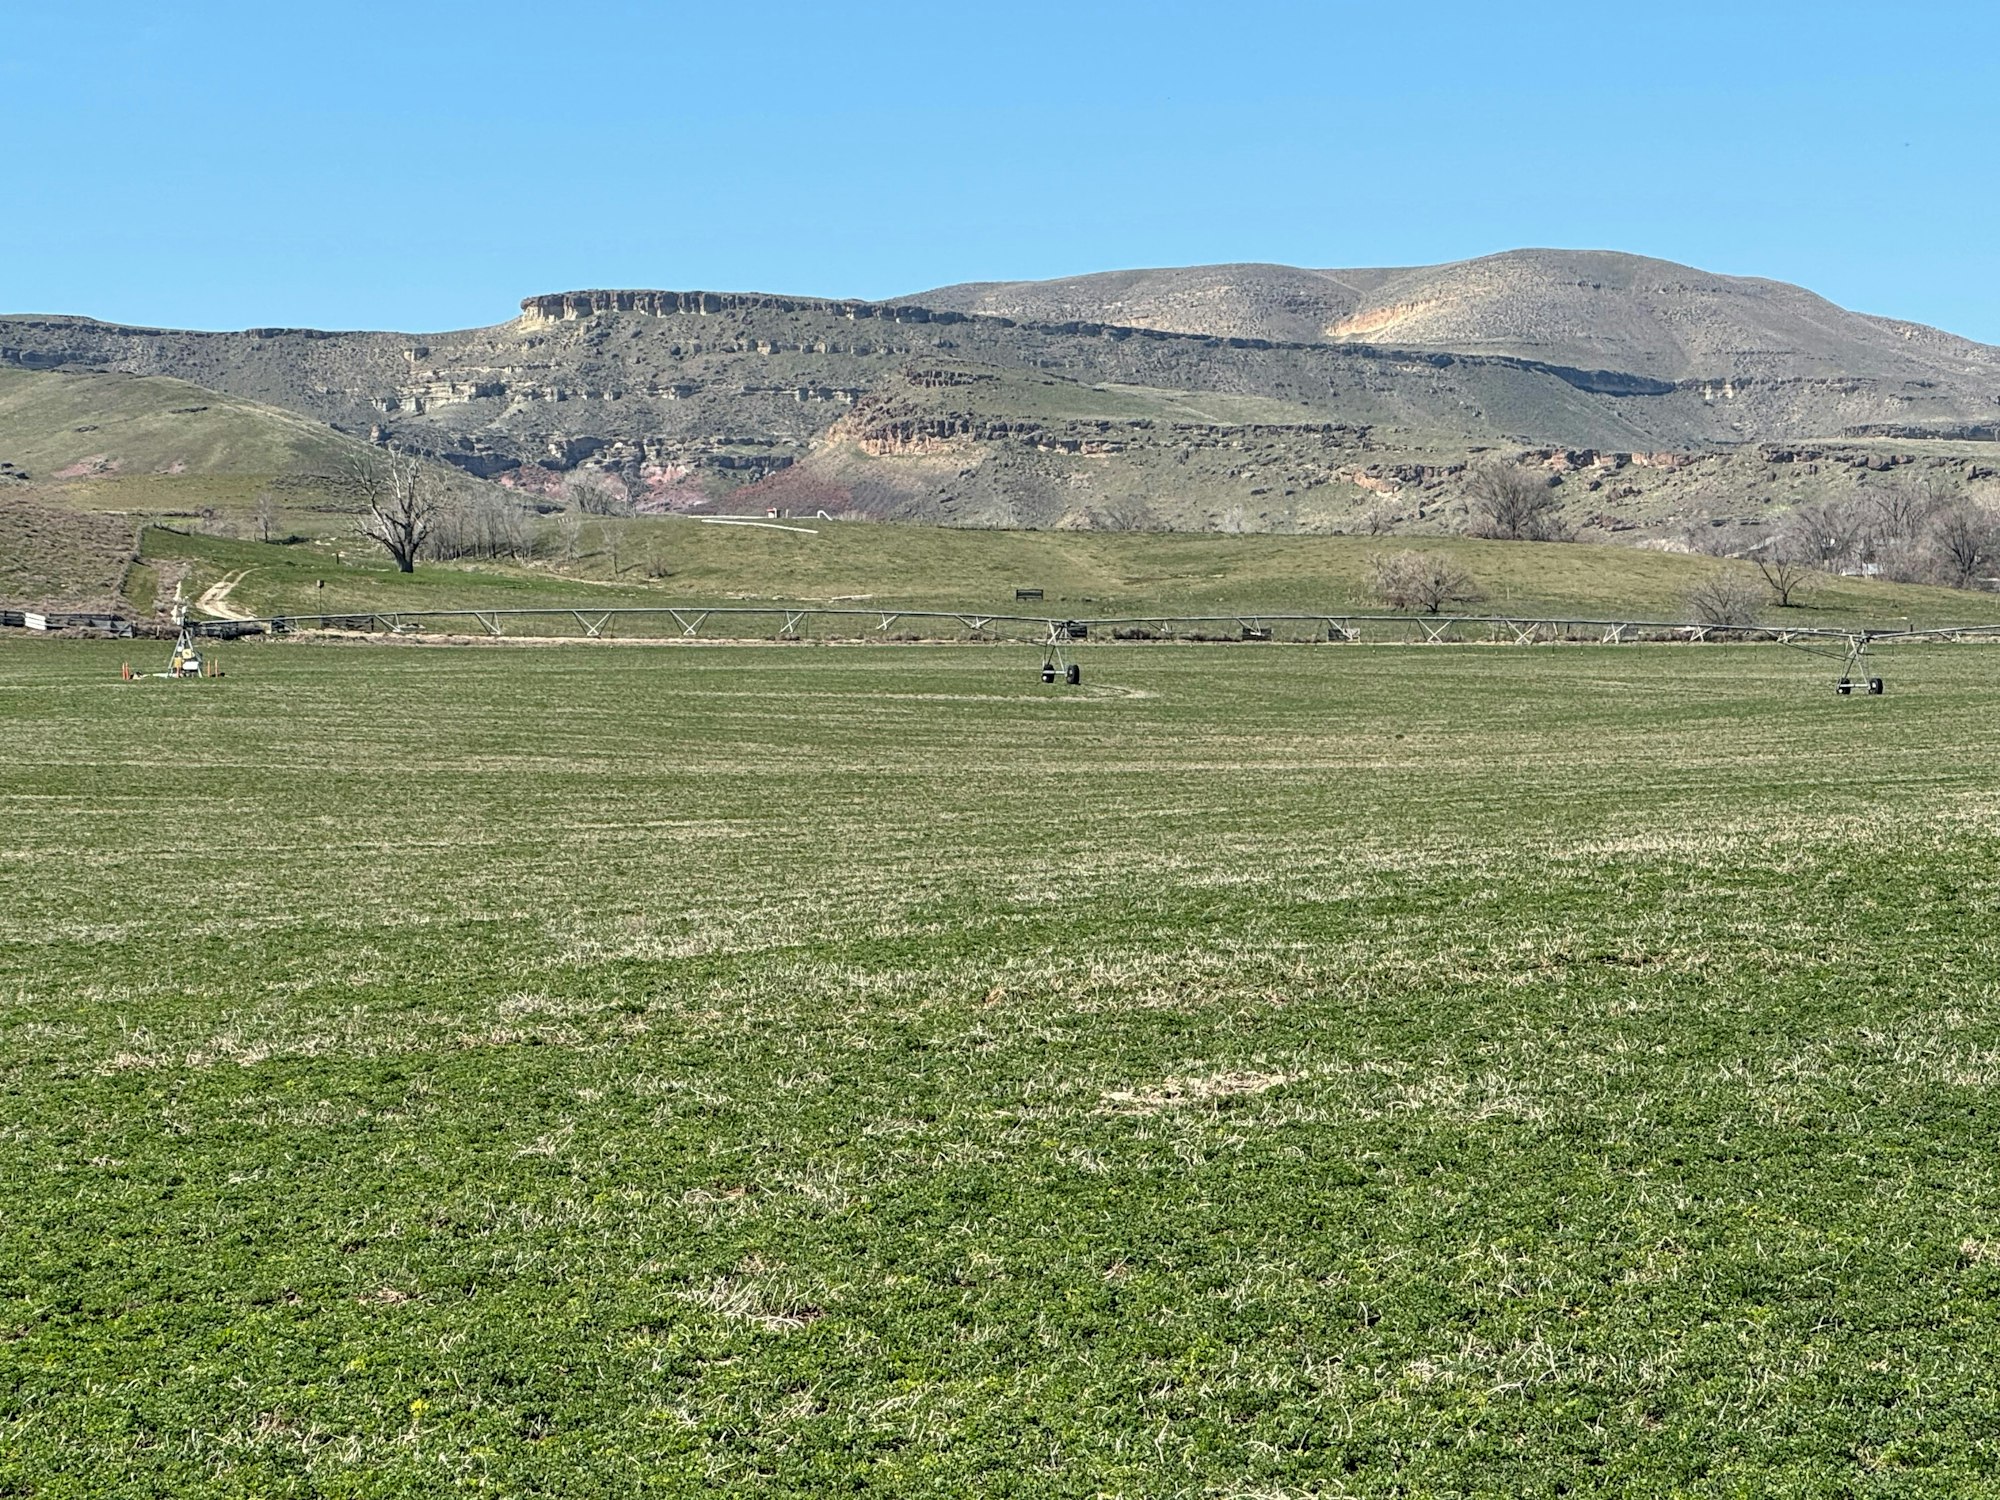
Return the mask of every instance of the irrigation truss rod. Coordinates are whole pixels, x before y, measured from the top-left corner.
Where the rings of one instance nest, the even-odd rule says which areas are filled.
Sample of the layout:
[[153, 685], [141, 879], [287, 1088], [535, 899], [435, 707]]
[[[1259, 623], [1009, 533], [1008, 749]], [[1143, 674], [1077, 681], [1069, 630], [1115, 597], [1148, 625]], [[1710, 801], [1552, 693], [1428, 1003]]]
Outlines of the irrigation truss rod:
[[1826, 625], [1724, 624], [1515, 615], [1418, 615], [1379, 613], [1237, 611], [1225, 614], [1182, 615], [1150, 614], [1062, 618], [965, 610], [680, 603], [670, 605], [614, 606], [590, 603], [560, 606], [331, 612], [197, 622], [196, 632], [211, 637], [321, 630], [390, 634], [416, 632], [457, 623], [493, 637], [505, 636], [509, 625], [544, 622], [557, 628], [542, 633], [600, 639], [615, 625], [655, 622], [672, 638], [731, 639], [724, 626], [757, 618], [775, 623], [760, 638], [801, 636], [813, 622], [826, 622], [863, 638], [922, 628], [949, 634], [999, 634], [1068, 641], [1106, 634], [1122, 639], [1173, 638], [1214, 639], [1217, 628], [1247, 640], [1273, 640], [1280, 628], [1293, 640], [1302, 626], [1316, 639], [1353, 642], [1398, 640], [1428, 644], [1471, 643], [1474, 639], [1523, 645], [1559, 640], [1616, 644], [1640, 641], [1860, 641], [2000, 639], [2000, 624], [1952, 626], [1924, 629]]

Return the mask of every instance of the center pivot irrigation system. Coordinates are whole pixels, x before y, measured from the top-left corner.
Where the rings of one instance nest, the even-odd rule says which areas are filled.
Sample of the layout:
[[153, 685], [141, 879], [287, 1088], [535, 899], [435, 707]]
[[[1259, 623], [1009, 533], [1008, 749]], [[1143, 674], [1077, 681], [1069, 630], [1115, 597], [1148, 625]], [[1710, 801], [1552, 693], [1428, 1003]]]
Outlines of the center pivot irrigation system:
[[1884, 679], [1876, 675], [1866, 675], [1862, 669], [1872, 640], [1884, 638], [1867, 632], [1860, 632], [1847, 637], [1844, 652], [1827, 646], [1796, 640], [1783, 642], [1794, 650], [1842, 661], [1841, 673], [1834, 685], [1835, 693], [1849, 697], [1859, 686], [1869, 695], [1882, 695], [1886, 689]]
[[1715, 624], [1504, 615], [1303, 614], [1246, 612], [1197, 616], [1152, 615], [1066, 619], [969, 611], [739, 603], [354, 612], [188, 622], [177, 605], [182, 641], [166, 676], [184, 675], [196, 640], [320, 632], [405, 636], [437, 634], [496, 639], [879, 641], [951, 640], [1006, 641], [1041, 647], [1040, 680], [1079, 686], [1082, 672], [1073, 647], [1082, 641], [1243, 642], [1530, 645], [1557, 642], [1611, 645], [1647, 642], [1771, 643], [1840, 661], [1836, 693], [1880, 695], [1884, 680], [1864, 670], [1872, 648], [1886, 643], [2000, 640], [2000, 624], [1914, 628]]
[[200, 624], [189, 620], [188, 605], [177, 586], [171, 617], [177, 631], [177, 638], [166, 671], [149, 674], [135, 672], [129, 662], [122, 665], [122, 676], [125, 681], [140, 681], [154, 678], [167, 680], [214, 679], [223, 676], [221, 666], [212, 653], [205, 657], [197, 644], [197, 637], [201, 632]]
[[1088, 627], [1084, 622], [1070, 620], [1062, 622], [1048, 621], [1048, 638], [1044, 644], [1040, 679], [1045, 685], [1056, 682], [1059, 672], [1066, 685], [1075, 686], [1081, 684], [1081, 664], [1068, 658], [1069, 642], [1088, 638]]

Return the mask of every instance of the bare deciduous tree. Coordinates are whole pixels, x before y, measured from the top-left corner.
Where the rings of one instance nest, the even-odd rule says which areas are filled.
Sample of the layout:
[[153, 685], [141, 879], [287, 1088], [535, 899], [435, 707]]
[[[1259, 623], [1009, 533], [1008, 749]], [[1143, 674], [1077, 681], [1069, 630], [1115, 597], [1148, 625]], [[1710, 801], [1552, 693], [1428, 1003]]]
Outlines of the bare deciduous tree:
[[1705, 575], [1689, 592], [1687, 605], [1696, 623], [1720, 626], [1748, 625], [1754, 622], [1765, 592], [1746, 574], [1729, 567], [1717, 567]]
[[1391, 608], [1437, 614], [1447, 602], [1471, 603], [1483, 597], [1470, 574], [1447, 556], [1437, 553], [1408, 550], [1393, 554], [1378, 554], [1370, 559], [1371, 582], [1376, 595]]
[[1794, 607], [1817, 580], [1819, 565], [1811, 543], [1798, 531], [1786, 526], [1767, 537], [1753, 554], [1753, 560], [1770, 592], [1773, 602], [1780, 608]]
[[578, 470], [565, 477], [562, 484], [562, 496], [567, 506], [583, 513], [595, 515], [629, 515], [633, 509], [629, 485], [619, 475], [603, 470]]
[[1858, 504], [1836, 500], [1797, 505], [1780, 530], [1784, 550], [1794, 559], [1819, 568], [1833, 570], [1860, 558], [1870, 532], [1870, 518]]
[[1466, 483], [1475, 534], [1503, 540], [1552, 541], [1568, 540], [1570, 534], [1561, 517], [1561, 503], [1544, 476], [1515, 462], [1495, 459], [1475, 467]]
[[444, 560], [471, 556], [525, 560], [534, 556], [535, 534], [529, 506], [504, 491], [488, 487], [452, 494], [438, 506], [425, 556]]
[[581, 510], [566, 509], [557, 515], [555, 525], [562, 560], [567, 563], [574, 563], [579, 555], [581, 534], [583, 525]]
[[1871, 529], [1878, 545], [1912, 542], [1922, 536], [1933, 513], [1956, 497], [1956, 489], [1935, 475], [1925, 486], [1902, 482], [1889, 484], [1869, 494], [1869, 503], [1873, 512]]
[[1143, 498], [1127, 498], [1106, 502], [1091, 509], [1090, 516], [1094, 529], [1119, 532], [1141, 532], [1161, 529], [1156, 513]]
[[1679, 528], [1679, 539], [1689, 552], [1712, 557], [1728, 556], [1733, 536], [1724, 524], [1706, 515], [1697, 515], [1682, 522]]
[[416, 456], [392, 454], [379, 461], [372, 455], [355, 455], [350, 464], [349, 475], [369, 511], [356, 522], [359, 534], [385, 547], [401, 573], [413, 573], [418, 556], [437, 523], [440, 506], [434, 483]]
[[278, 509], [275, 497], [268, 490], [259, 494], [256, 501], [255, 522], [259, 540], [267, 544], [271, 542], [278, 527]]
[[1974, 587], [2000, 559], [2000, 526], [1991, 512], [1975, 502], [1961, 498], [1934, 513], [1928, 533], [1940, 580], [1956, 588]]
[[1923, 582], [1934, 575], [1935, 570], [1932, 559], [1923, 538], [1879, 538], [1872, 543], [1869, 560], [1873, 565], [1877, 577], [1887, 581], [1903, 583]]

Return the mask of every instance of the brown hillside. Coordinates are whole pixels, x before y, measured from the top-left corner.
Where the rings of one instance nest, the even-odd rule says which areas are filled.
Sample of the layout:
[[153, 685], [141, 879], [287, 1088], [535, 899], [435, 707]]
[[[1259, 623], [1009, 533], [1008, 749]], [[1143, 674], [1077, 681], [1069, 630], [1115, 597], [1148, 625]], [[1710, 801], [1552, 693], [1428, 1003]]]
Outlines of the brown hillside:
[[1192, 333], [1305, 342], [1346, 342], [1510, 356], [1581, 368], [1617, 370], [1668, 381], [1838, 377], [1992, 384], [2000, 378], [2000, 350], [1917, 325], [1852, 313], [1802, 288], [1771, 280], [1726, 276], [1639, 256], [1596, 251], [1520, 250], [1463, 262], [1403, 269], [1311, 270], [1265, 265], [1230, 265], [1108, 273], [1044, 282], [980, 283], [936, 289], [906, 299], [926, 306], [1033, 321], [1095, 320]]

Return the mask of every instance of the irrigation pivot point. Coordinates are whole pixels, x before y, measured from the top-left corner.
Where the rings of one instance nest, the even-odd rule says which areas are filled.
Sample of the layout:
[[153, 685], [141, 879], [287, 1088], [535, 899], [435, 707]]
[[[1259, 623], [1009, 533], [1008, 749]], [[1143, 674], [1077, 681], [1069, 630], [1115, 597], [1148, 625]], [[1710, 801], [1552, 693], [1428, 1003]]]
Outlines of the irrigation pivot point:
[[177, 640], [169, 662], [167, 676], [174, 679], [201, 676], [203, 671], [202, 659], [188, 615], [188, 606], [177, 588], [172, 618], [178, 630]]
[[129, 662], [122, 664], [121, 675], [125, 682], [153, 678], [174, 681], [196, 678], [220, 678], [223, 674], [219, 664], [211, 657], [205, 660], [197, 644], [195, 629], [189, 618], [188, 605], [177, 585], [171, 618], [177, 629], [177, 637], [166, 671], [148, 674], [133, 672]]

